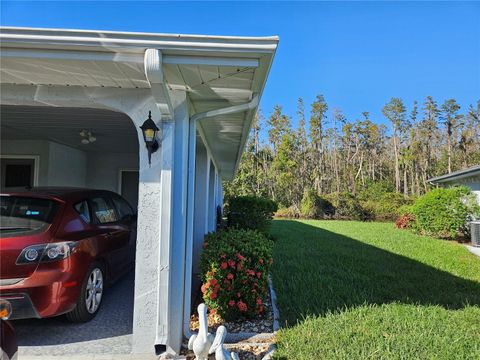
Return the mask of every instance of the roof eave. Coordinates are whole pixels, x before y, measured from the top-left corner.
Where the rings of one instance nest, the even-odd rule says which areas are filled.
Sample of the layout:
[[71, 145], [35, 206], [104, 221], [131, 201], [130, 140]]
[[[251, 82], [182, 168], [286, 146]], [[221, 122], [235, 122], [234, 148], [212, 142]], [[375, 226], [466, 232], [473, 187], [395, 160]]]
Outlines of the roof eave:
[[450, 174], [445, 175], [433, 178], [427, 180], [427, 182], [432, 184], [443, 183], [461, 179], [474, 176], [480, 176], [480, 167], [477, 168], [471, 169], [469, 169], [464, 171], [460, 173]]

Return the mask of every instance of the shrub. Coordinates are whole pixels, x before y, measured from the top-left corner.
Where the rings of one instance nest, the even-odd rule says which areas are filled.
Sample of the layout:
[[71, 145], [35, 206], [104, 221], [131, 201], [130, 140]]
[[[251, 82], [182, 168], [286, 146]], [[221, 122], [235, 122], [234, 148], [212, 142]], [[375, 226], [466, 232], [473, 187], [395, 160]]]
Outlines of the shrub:
[[415, 229], [419, 232], [428, 235], [444, 238], [454, 238], [461, 232], [466, 231], [466, 222], [471, 218], [479, 215], [480, 209], [474, 198], [475, 195], [470, 192], [470, 190], [464, 187], [453, 187], [451, 188], [440, 188], [434, 189], [417, 199], [412, 208], [412, 213], [415, 217]]
[[412, 209], [412, 205], [414, 204], [406, 204], [401, 206], [400, 206], [397, 211], [397, 212], [399, 216], [406, 214], [411, 214], [413, 213]]
[[384, 198], [386, 194], [395, 192], [393, 185], [390, 181], [385, 180], [375, 181], [369, 180], [371, 181], [367, 181], [366, 185], [362, 186], [358, 194], [358, 199], [361, 201], [379, 201]]
[[268, 232], [274, 212], [277, 211], [278, 207], [274, 201], [265, 198], [250, 196], [243, 196], [239, 197], [230, 198], [229, 203], [227, 216], [228, 222], [228, 226], [231, 227], [246, 229], [258, 230], [262, 232]]
[[415, 221], [415, 219], [413, 215], [409, 213], [405, 213], [399, 217], [396, 221], [395, 223], [396, 227], [400, 229], [404, 229], [411, 228], [413, 225]]
[[400, 215], [406, 213], [406, 211], [401, 212], [398, 210], [405, 205], [410, 203], [410, 201], [404, 198], [403, 194], [395, 192], [387, 192], [380, 195], [375, 199], [369, 199], [361, 202], [362, 207], [370, 213], [375, 219], [380, 220], [394, 220]]
[[289, 207], [283, 207], [278, 209], [275, 213], [275, 217], [286, 218], [297, 218], [299, 217], [299, 213], [295, 206], [291, 206]]
[[346, 219], [361, 220], [365, 220], [369, 218], [369, 213], [361, 205], [357, 198], [353, 194], [346, 192], [341, 193], [335, 193], [327, 195], [326, 198], [332, 203], [335, 208], [335, 213], [334, 217], [338, 219]]
[[307, 218], [320, 219], [331, 216], [336, 212], [331, 202], [319, 196], [314, 189], [309, 189], [305, 191], [302, 199], [300, 212], [301, 216]]
[[200, 265], [202, 276], [202, 287], [203, 299], [208, 308], [215, 310], [224, 320], [232, 320], [240, 318], [250, 318], [264, 311], [264, 302], [268, 289], [268, 275], [272, 261], [272, 252], [273, 242], [257, 231], [238, 229], [231, 229], [209, 234], [205, 237], [204, 250], [201, 256]]

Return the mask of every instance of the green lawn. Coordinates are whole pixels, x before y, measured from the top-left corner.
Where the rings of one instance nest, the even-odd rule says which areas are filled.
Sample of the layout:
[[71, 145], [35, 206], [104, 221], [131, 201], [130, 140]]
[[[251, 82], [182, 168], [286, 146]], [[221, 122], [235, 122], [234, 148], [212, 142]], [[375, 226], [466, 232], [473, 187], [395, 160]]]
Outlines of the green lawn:
[[408, 231], [398, 230], [390, 223], [335, 221], [309, 221], [275, 220], [272, 226], [272, 233], [277, 238], [272, 275], [283, 327], [278, 335], [277, 359], [480, 359], [480, 260], [459, 244], [415, 235]]

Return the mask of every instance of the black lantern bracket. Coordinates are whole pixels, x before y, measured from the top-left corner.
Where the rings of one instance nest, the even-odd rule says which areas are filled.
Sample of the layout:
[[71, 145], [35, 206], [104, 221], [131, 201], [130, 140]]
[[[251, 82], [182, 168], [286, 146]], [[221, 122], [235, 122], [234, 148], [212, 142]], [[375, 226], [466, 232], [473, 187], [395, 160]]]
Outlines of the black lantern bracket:
[[151, 155], [159, 149], [159, 144], [156, 137], [159, 130], [160, 130], [152, 119], [151, 116], [151, 111], [149, 111], [148, 119], [144, 121], [144, 123], [140, 126], [148, 153], [148, 158], [149, 166], [151, 166]]

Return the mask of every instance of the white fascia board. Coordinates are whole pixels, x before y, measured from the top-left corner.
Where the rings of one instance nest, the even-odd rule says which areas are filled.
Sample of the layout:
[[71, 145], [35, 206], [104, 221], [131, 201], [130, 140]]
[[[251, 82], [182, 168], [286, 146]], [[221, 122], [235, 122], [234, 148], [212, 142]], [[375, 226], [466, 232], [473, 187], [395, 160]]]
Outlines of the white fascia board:
[[[258, 103], [260, 103], [262, 93], [266, 84], [267, 78], [270, 71], [275, 53], [275, 50], [270, 58], [264, 57], [259, 61], [262, 66], [258, 69], [262, 71], [262, 74], [257, 74], [257, 69], [254, 81], [253, 90], [259, 94]], [[242, 133], [242, 135], [233, 172], [232, 174], [232, 178], [234, 177], [240, 165], [241, 159], [247, 142], [253, 119], [256, 113], [257, 109], [256, 108], [250, 110], [246, 115], [246, 119], [244, 127]]]

